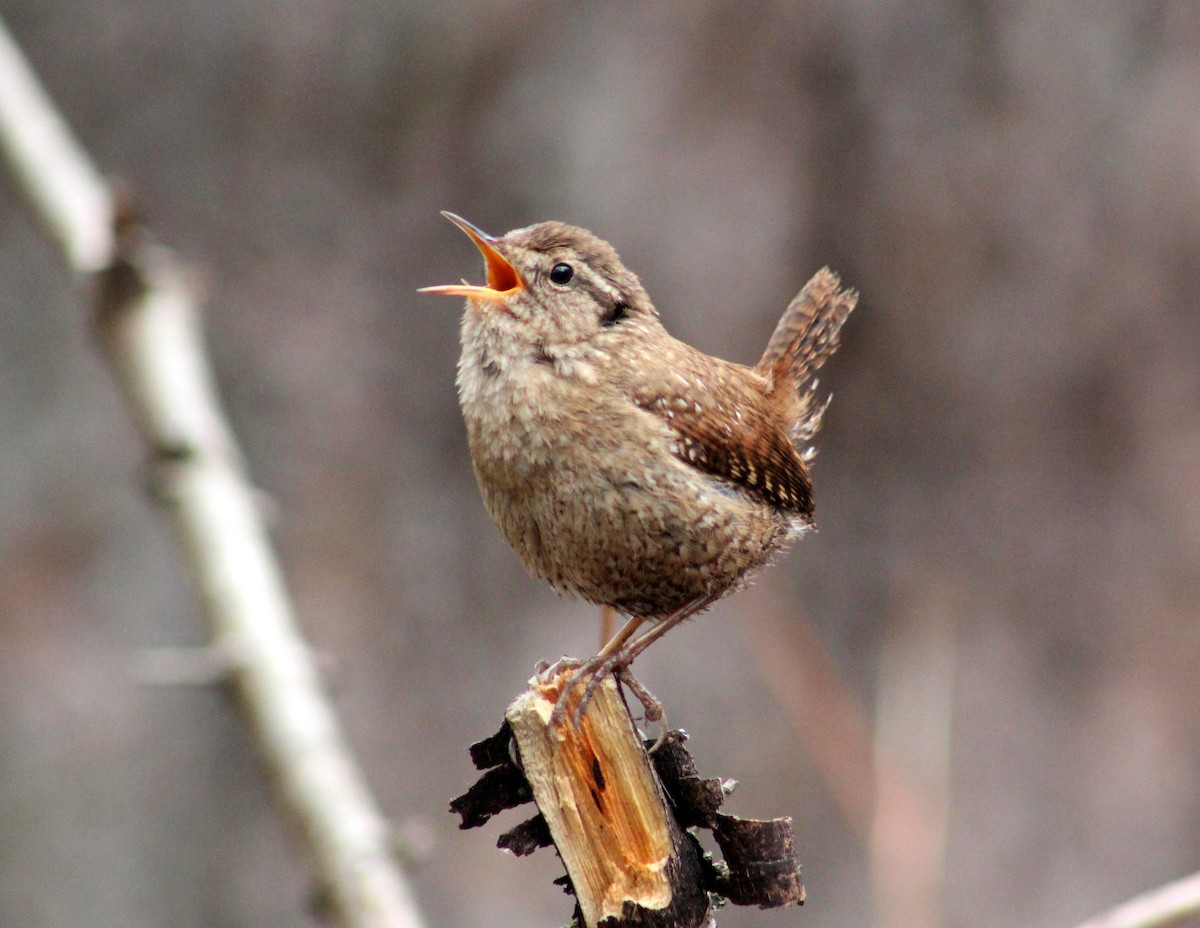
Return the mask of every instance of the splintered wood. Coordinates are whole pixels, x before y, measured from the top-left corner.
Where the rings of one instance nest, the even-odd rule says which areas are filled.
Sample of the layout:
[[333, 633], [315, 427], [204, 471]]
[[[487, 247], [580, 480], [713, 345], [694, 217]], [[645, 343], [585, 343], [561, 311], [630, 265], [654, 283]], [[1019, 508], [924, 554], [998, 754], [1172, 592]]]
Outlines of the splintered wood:
[[[802, 904], [804, 897], [792, 819], [748, 820], [719, 811], [734, 782], [699, 776], [682, 731], [667, 731], [652, 756], [639, 738], [616, 683], [609, 677], [600, 684], [577, 729], [570, 718], [550, 730], [549, 721], [565, 678], [581, 662], [566, 658], [539, 673], [507, 710], [504, 725], [495, 734], [470, 746], [472, 762], [483, 776], [449, 804], [464, 829], [480, 827], [497, 814], [535, 800], [539, 813], [511, 828], [498, 838], [498, 846], [521, 856], [555, 844], [568, 873], [557, 881], [577, 897], [574, 928], [712, 928], [714, 904], [756, 905], [765, 908]], [[725, 858], [717, 861], [704, 852], [693, 831], [709, 830]], [[571, 693], [572, 710], [580, 693]]]
[[[594, 926], [607, 918], [621, 918], [627, 903], [647, 909], [663, 909], [673, 901], [669, 864], [675, 849], [667, 803], [612, 677], [601, 682], [577, 729], [569, 718], [551, 730], [547, 725], [569, 667], [555, 677], [531, 679], [529, 690], [511, 705], [505, 715], [514, 735], [526, 778], [571, 878], [586, 925]], [[583, 689], [576, 686], [571, 703], [572, 711]]]

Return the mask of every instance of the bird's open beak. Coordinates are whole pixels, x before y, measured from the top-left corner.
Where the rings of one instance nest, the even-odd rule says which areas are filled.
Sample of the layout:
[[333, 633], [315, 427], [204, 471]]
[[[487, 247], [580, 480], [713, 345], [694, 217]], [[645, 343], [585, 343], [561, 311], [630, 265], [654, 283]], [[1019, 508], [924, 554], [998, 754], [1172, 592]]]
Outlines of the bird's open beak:
[[486, 265], [487, 284], [483, 286], [470, 285], [465, 281], [459, 285], [441, 285], [422, 288], [417, 292], [462, 296], [495, 300], [502, 300], [524, 289], [525, 285], [514, 267], [494, 246], [495, 239], [459, 216], [443, 210], [442, 214], [470, 237], [485, 259]]

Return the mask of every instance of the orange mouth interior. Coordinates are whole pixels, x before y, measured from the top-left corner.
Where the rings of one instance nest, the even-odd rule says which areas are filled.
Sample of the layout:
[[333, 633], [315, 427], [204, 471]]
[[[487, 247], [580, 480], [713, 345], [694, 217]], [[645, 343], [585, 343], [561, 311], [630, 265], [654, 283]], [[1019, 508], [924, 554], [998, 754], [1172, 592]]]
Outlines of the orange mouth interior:
[[460, 285], [442, 285], [422, 288], [418, 292], [502, 300], [524, 289], [524, 284], [515, 268], [495, 247], [495, 239], [464, 219], [452, 213], [443, 210], [442, 214], [462, 230], [475, 244], [485, 259], [487, 286], [469, 285], [465, 281]]

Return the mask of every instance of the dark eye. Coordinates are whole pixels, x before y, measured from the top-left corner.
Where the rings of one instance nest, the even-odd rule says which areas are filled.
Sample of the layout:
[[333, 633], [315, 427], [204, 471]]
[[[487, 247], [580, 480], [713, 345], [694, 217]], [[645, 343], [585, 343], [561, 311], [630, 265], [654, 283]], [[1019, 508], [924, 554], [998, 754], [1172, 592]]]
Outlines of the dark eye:
[[552, 268], [549, 275], [550, 280], [554, 283], [560, 285], [564, 285], [570, 282], [574, 275], [574, 271], [570, 264], [563, 263], [559, 263]]

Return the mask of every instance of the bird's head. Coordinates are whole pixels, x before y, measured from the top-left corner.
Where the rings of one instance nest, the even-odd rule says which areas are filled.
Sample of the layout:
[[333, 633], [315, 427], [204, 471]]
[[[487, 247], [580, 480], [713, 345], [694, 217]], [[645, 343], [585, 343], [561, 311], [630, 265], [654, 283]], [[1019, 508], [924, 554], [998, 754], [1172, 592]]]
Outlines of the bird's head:
[[485, 259], [486, 284], [474, 285], [467, 283], [426, 287], [421, 292], [467, 297], [464, 327], [477, 326], [506, 333], [509, 338], [532, 345], [543, 351], [568, 350], [573, 346], [613, 337], [620, 326], [653, 319], [657, 314], [637, 276], [623, 266], [614, 248], [588, 231], [556, 221], [543, 222], [494, 238], [451, 212], [442, 213], [470, 237]]

